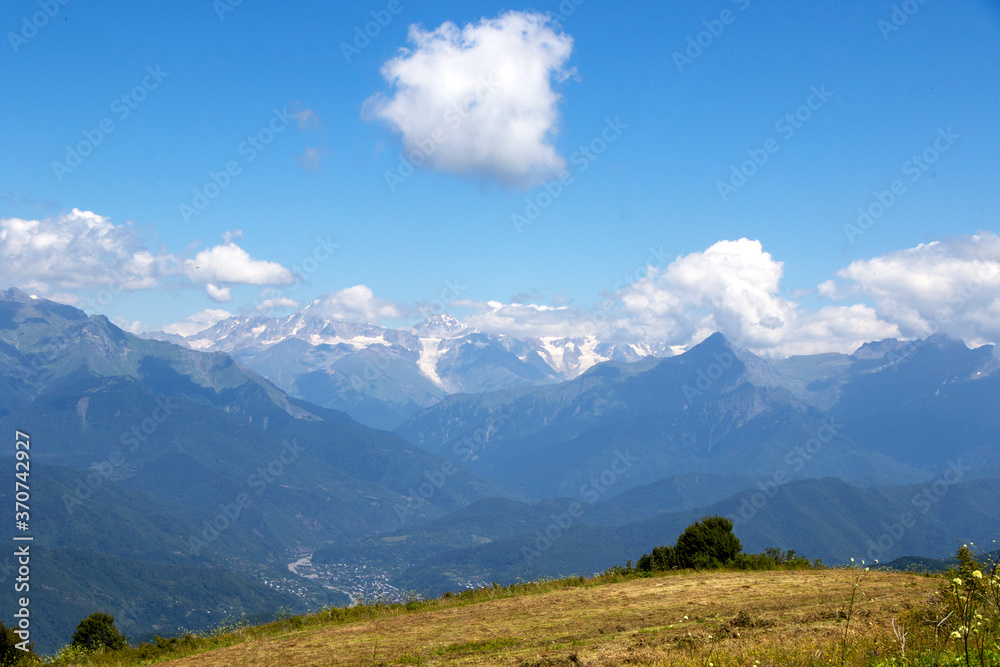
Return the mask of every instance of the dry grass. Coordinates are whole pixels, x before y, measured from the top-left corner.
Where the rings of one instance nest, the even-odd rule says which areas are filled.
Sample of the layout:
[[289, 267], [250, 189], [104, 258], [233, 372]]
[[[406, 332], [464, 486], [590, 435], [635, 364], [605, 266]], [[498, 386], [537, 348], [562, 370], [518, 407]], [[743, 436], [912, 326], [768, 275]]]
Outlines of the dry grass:
[[[457, 604], [383, 618], [308, 628], [162, 663], [173, 666], [210, 667], [406, 664], [438, 665], [469, 664], [538, 665], [573, 664], [598, 665], [650, 664], [726, 666], [762, 664], [838, 664], [838, 643], [844, 632], [844, 617], [856, 573], [843, 570], [814, 571], [712, 572], [669, 575], [610, 584], [567, 588], [538, 595], [525, 595], [471, 604]], [[939, 579], [896, 573], [872, 572], [862, 586], [851, 627], [852, 642], [861, 654], [886, 639], [891, 618], [898, 620], [910, 609], [923, 606], [927, 596], [939, 583]]]

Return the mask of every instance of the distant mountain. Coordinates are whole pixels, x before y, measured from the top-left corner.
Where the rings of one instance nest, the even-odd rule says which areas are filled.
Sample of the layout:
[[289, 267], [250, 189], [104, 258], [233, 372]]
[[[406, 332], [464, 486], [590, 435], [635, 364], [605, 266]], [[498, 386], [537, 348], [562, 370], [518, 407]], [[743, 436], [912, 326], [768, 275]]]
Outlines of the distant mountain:
[[863, 484], [909, 483], [928, 477], [920, 462], [889, 456], [880, 442], [859, 443], [839, 421], [808, 401], [779, 366], [731, 345], [721, 334], [715, 334], [685, 353], [668, 359], [648, 359], [632, 364], [600, 364], [574, 380], [562, 384], [473, 395], [454, 395], [412, 417], [396, 431], [416, 445], [460, 462], [533, 498], [595, 495], [601, 499], [666, 477], [694, 473], [762, 479], [778, 475], [785, 480], [832, 476]]
[[489, 392], [514, 387], [550, 384], [571, 379], [599, 363], [611, 360], [634, 361], [647, 356], [670, 354], [667, 348], [601, 342], [592, 337], [519, 339], [472, 330], [448, 315], [435, 315], [408, 329], [392, 329], [331, 319], [327, 302], [321, 298], [287, 318], [233, 317], [188, 337], [153, 332], [145, 336], [181, 344], [196, 350], [224, 352], [257, 371], [291, 395], [321, 406], [341, 410], [367, 425], [390, 430], [421, 409], [435, 404], [449, 394]]
[[[89, 553], [86, 563], [128, 562], [127, 568], [181, 568], [217, 571], [204, 582], [220, 581], [219, 595], [239, 597], [237, 588], [268, 604], [278, 599], [262, 588], [264, 581], [283, 580], [283, 595], [294, 593], [302, 605], [309, 596], [308, 583], [300, 579], [290, 588], [287, 565], [301, 552], [399, 527], [401, 512], [414, 522], [439, 517], [480, 498], [508, 493], [499, 485], [415, 447], [395, 435], [365, 427], [344, 414], [293, 398], [222, 352], [201, 352], [128, 334], [100, 316], [88, 317], [78, 310], [11, 290], [0, 295], [0, 429], [27, 432], [31, 438], [32, 487], [37, 492], [32, 520], [38, 545], [52, 555], [74, 549]], [[110, 611], [124, 603], [113, 586], [97, 597], [81, 599], [80, 606], [98, 600]], [[80, 581], [106, 582], [109, 574], [73, 568]], [[190, 615], [189, 630], [204, 629], [205, 618]], [[13, 525], [13, 502], [4, 502], [9, 527]], [[155, 627], [139, 624], [140, 632], [153, 632]], [[256, 613], [250, 604], [233, 608]]]
[[[1000, 480], [994, 479], [946, 484], [944, 492], [930, 484], [895, 487], [856, 488], [833, 478], [788, 483], [760, 500], [761, 491], [748, 490], [704, 508], [664, 514], [638, 522], [615, 526], [598, 526], [591, 523], [592, 514], [601, 512], [601, 506], [578, 502], [577, 519], [569, 516], [575, 500], [546, 501], [538, 508], [507, 503], [509, 525], [534, 521], [531, 529], [510, 538], [497, 526], [478, 544], [472, 544], [467, 529], [465, 544], [453, 549], [429, 550], [430, 557], [398, 574], [392, 582], [405, 590], [418, 590], [431, 595], [460, 589], [470, 582], [483, 584], [582, 574], [589, 575], [630, 560], [635, 561], [654, 546], [673, 543], [686, 526], [704, 516], [717, 514], [733, 518], [745, 552], [759, 552], [770, 547], [791, 549], [808, 558], [819, 558], [828, 564], [843, 564], [851, 559], [888, 562], [908, 554], [918, 554], [930, 559], [942, 559], [954, 554], [962, 543], [992, 544], [1000, 518], [1000, 505], [992, 501], [1000, 494]], [[386, 538], [383, 548], [405, 551], [410, 540], [422, 544], [446, 544], [455, 527], [477, 527], [474, 511], [487, 509], [480, 502], [462, 510], [455, 522], [439, 521], [425, 527], [424, 533], [404, 533]]]

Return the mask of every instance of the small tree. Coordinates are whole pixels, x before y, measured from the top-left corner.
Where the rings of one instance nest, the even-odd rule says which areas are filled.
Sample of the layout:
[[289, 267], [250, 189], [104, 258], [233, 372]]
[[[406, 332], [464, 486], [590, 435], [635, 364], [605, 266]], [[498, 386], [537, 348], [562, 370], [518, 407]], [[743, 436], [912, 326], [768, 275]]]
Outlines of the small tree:
[[8, 628], [0, 621], [0, 666], [6, 667], [20, 664], [24, 660], [30, 655], [34, 655], [33, 650], [33, 641], [29, 646], [27, 653], [16, 647], [22, 641], [13, 628]]
[[96, 650], [102, 648], [113, 650], [123, 649], [128, 646], [125, 635], [118, 630], [114, 623], [114, 616], [101, 612], [96, 612], [81, 621], [77, 627], [70, 644], [90, 650]]
[[684, 568], [703, 567], [717, 567], [730, 562], [743, 550], [740, 540], [733, 534], [734, 523], [724, 516], [710, 516], [703, 519], [687, 527], [678, 539], [674, 550], [679, 566]]
[[676, 568], [717, 567], [732, 563], [742, 551], [742, 544], [733, 532], [733, 523], [730, 519], [720, 516], [703, 517], [703, 519], [687, 527], [677, 540], [675, 546], [662, 546], [654, 548], [651, 553], [643, 555], [637, 562], [637, 569], [641, 571], [658, 571]]

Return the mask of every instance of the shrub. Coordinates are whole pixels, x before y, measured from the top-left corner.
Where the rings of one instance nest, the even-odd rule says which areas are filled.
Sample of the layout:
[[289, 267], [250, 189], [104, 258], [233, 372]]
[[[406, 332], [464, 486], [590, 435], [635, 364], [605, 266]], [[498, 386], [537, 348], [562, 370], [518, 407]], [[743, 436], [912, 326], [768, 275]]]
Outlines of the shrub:
[[114, 624], [114, 616], [101, 612], [96, 612], [81, 621], [77, 627], [70, 645], [91, 650], [97, 650], [103, 648], [111, 650], [118, 650], [128, 648], [127, 640]]
[[8, 628], [0, 621], [0, 666], [18, 665], [30, 655], [33, 655], [33, 643], [29, 645], [29, 651], [25, 652], [18, 648], [16, 645], [22, 641], [13, 628]]
[[675, 545], [655, 547], [651, 553], [643, 555], [637, 562], [637, 569], [644, 572], [683, 568], [719, 567], [732, 563], [742, 551], [741, 541], [733, 534], [733, 523], [730, 519], [720, 516], [711, 516], [689, 525], [678, 538]]
[[718, 567], [730, 562], [742, 551], [742, 544], [733, 532], [734, 525], [730, 519], [720, 516], [712, 516], [688, 526], [678, 539], [674, 549], [674, 555], [679, 566], [684, 568], [703, 567]]

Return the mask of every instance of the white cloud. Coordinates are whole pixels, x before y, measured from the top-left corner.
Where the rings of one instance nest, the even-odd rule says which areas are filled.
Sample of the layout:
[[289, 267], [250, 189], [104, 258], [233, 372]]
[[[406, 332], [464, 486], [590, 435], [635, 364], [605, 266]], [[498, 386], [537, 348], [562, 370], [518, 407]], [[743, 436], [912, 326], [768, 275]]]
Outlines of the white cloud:
[[400, 319], [403, 315], [403, 309], [397, 304], [391, 301], [375, 297], [372, 290], [364, 285], [356, 285], [341, 290], [331, 295], [327, 295], [309, 304], [306, 309], [328, 318], [361, 323], [378, 323], [383, 320]]
[[227, 231], [223, 232], [222, 237], [224, 243], [228, 244], [235, 238], [243, 238], [243, 231], [240, 229], [236, 229], [232, 231]]
[[192, 282], [245, 284], [254, 285], [284, 285], [293, 283], [293, 275], [290, 270], [274, 262], [253, 259], [245, 250], [231, 242], [201, 251], [192, 259], [185, 260], [183, 271]]
[[689, 344], [714, 331], [721, 331], [735, 341], [752, 348], [771, 348], [782, 340], [794, 315], [795, 304], [782, 296], [778, 284], [783, 272], [783, 265], [762, 249], [760, 242], [743, 239], [735, 241], [720, 241], [704, 251], [680, 257], [663, 269], [650, 268], [648, 275], [618, 293], [633, 327], [650, 336], [667, 339], [672, 344]]
[[265, 290], [262, 294], [262, 300], [256, 307], [257, 312], [265, 314], [270, 314], [273, 310], [288, 309], [297, 309], [300, 303], [288, 297], [285, 297], [273, 290]]
[[199, 252], [194, 259], [183, 260], [170, 253], [150, 250], [133, 224], [115, 225], [108, 218], [91, 212], [74, 209], [69, 213], [38, 220], [11, 218], [0, 219], [0, 280], [44, 297], [56, 297], [62, 302], [79, 304], [85, 301], [80, 292], [102, 290], [112, 293], [181, 286], [185, 282], [204, 285], [210, 298], [221, 302], [230, 300], [232, 284], [284, 285], [293, 283], [292, 272], [275, 262], [254, 259], [232, 241], [244, 235], [240, 229], [223, 233], [224, 244]]
[[1000, 342], [1000, 238], [994, 233], [981, 233], [976, 235], [923, 244], [913, 248], [893, 252], [881, 257], [853, 262], [837, 273], [840, 281], [829, 281], [821, 286], [823, 294], [836, 298], [868, 297], [881, 318], [897, 323], [902, 334], [907, 337], [923, 337], [937, 332], [962, 339], [970, 345]]
[[123, 290], [134, 290], [154, 287], [168, 270], [172, 257], [168, 255], [154, 255], [148, 250], [131, 223], [115, 227], [108, 218], [74, 208], [70, 213], [39, 220], [25, 220], [17, 218], [0, 219], [0, 274], [7, 283], [29, 286], [32, 291], [46, 296], [50, 290], [77, 290], [83, 288], [114, 286]]
[[561, 99], [552, 84], [573, 74], [565, 66], [573, 47], [572, 37], [554, 30], [547, 17], [538, 13], [513, 11], [460, 28], [449, 21], [429, 32], [417, 24], [410, 27], [409, 40], [412, 45], [382, 67], [382, 74], [394, 89], [389, 96], [376, 95], [365, 102], [365, 115], [385, 120], [401, 135], [405, 157], [417, 152], [424, 156], [423, 164], [437, 170], [460, 174], [476, 174], [519, 186], [531, 186], [566, 165], [551, 143], [558, 128], [558, 105]]
[[189, 336], [202, 331], [214, 325], [223, 320], [233, 316], [229, 311], [218, 309], [207, 309], [193, 314], [181, 321], [167, 325], [162, 328], [163, 332], [185, 336]]
[[827, 306], [813, 313], [782, 294], [780, 284], [785, 266], [763, 250], [759, 241], [744, 239], [733, 241], [720, 241], [706, 250], [679, 257], [663, 269], [650, 268], [648, 276], [619, 292], [632, 331], [647, 339], [662, 340], [671, 345], [691, 346], [718, 330], [737, 344], [766, 355], [780, 356], [829, 352], [851, 352], [866, 342], [900, 335], [897, 325], [879, 318], [873, 309], [865, 305]]
[[133, 321], [118, 317], [111, 318], [113, 324], [126, 331], [135, 334], [140, 334], [144, 329], [140, 321]]
[[231, 287], [221, 287], [211, 283], [206, 283], [205, 286], [207, 296], [214, 301], [218, 303], [226, 303], [232, 301]]

